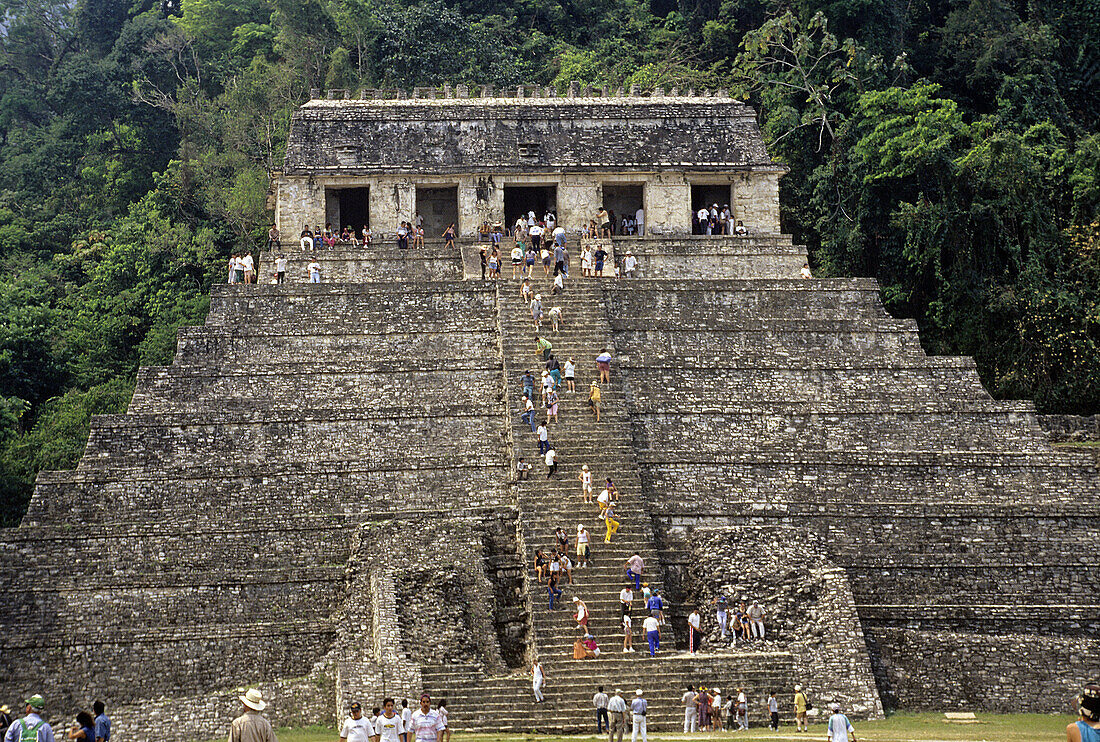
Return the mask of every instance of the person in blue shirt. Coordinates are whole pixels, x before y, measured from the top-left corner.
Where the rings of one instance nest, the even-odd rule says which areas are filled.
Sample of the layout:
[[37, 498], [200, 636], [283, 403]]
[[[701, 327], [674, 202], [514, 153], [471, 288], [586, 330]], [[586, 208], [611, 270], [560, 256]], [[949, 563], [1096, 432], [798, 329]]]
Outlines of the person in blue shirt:
[[45, 709], [45, 701], [41, 695], [35, 694], [24, 701], [25, 716], [15, 722], [8, 728], [4, 742], [55, 742], [54, 734], [50, 725], [44, 721], [40, 714]]
[[94, 724], [95, 738], [94, 742], [110, 742], [111, 736], [111, 724], [110, 720], [105, 713], [105, 706], [102, 701], [96, 700], [93, 705], [93, 710], [95, 714]]
[[1068, 742], [1100, 742], [1100, 685], [1088, 684], [1082, 691], [1077, 700], [1078, 704], [1079, 719], [1066, 727]]
[[639, 688], [636, 692], [636, 696], [631, 703], [631, 708], [633, 725], [631, 738], [631, 742], [638, 742], [640, 736], [641, 742], [647, 742], [646, 731], [646, 726], [647, 702], [643, 695], [643, 691]]
[[660, 594], [660, 590], [654, 590], [653, 594], [647, 602], [647, 610], [649, 610], [652, 616], [658, 620], [662, 625], [665, 623], [663, 613], [663, 600]]

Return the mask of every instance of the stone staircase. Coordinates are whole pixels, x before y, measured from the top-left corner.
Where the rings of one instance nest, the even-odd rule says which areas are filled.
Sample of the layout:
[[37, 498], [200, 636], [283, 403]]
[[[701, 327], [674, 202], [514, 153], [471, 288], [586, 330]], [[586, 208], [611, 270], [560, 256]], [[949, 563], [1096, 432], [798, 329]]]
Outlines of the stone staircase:
[[[542, 663], [547, 679], [545, 705], [534, 706], [529, 676], [486, 677], [476, 668], [424, 667], [424, 685], [434, 693], [447, 696], [453, 727], [468, 730], [574, 732], [590, 730], [594, 715], [590, 699], [600, 684], [609, 692], [619, 687], [628, 699], [637, 687], [645, 690], [651, 705], [650, 729], [671, 732], [683, 724], [679, 699], [686, 683], [739, 687], [762, 697], [790, 686], [793, 673], [791, 656], [783, 652], [735, 652], [693, 658], [684, 651], [670, 623], [662, 628], [662, 646], [656, 658], [649, 658], [641, 624], [646, 613], [638, 592], [633, 607], [635, 653], [623, 653], [618, 594], [625, 583], [624, 561], [637, 551], [647, 563], [644, 580], [653, 590], [662, 587], [652, 523], [642, 492], [623, 387], [613, 362], [611, 383], [602, 385], [602, 415], [598, 424], [587, 406], [589, 384], [599, 379], [594, 359], [605, 348], [615, 354], [608, 314], [607, 284], [615, 279], [582, 278], [576, 270], [562, 295], [550, 296], [552, 281], [537, 271], [532, 286], [543, 297], [544, 311], [560, 305], [564, 320], [556, 333], [545, 320], [539, 333], [553, 343], [555, 356], [562, 364], [571, 357], [576, 364], [576, 392], [561, 392], [558, 422], [548, 424], [551, 442], [558, 454], [558, 472], [550, 480], [538, 449], [537, 437], [519, 416], [522, 409], [522, 375], [530, 369], [537, 380], [545, 363], [535, 354], [534, 329], [528, 305], [521, 299], [518, 280], [498, 281], [498, 313], [514, 457], [523, 457], [533, 466], [529, 480], [515, 482], [521, 541], [528, 569], [527, 581], [533, 633], [531, 651]], [[589, 568], [574, 569], [572, 586], [562, 577], [563, 596], [551, 612], [546, 589], [538, 582], [532, 566], [535, 549], [553, 549], [558, 525], [567, 532], [573, 557], [577, 524], [584, 524], [591, 537]], [[578, 474], [586, 463], [593, 475], [594, 496], [601, 491], [605, 477], [612, 477], [619, 492], [618, 531], [607, 545], [597, 504], [583, 502]], [[583, 599], [592, 613], [589, 625], [602, 650], [599, 659], [572, 660], [572, 642], [579, 633], [573, 618], [572, 596]], [[537, 420], [546, 414], [536, 401]]]

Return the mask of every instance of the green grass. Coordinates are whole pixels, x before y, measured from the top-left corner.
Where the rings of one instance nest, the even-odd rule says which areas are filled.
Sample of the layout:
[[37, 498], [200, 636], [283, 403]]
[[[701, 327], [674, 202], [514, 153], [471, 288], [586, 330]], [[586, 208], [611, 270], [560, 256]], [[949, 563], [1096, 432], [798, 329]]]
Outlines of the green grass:
[[1100, 448], [1100, 441], [1092, 440], [1085, 440], [1087, 441], [1068, 442], [1060, 442], [1051, 444], [1056, 448]]
[[[1030, 714], [978, 714], [979, 723], [961, 724], [946, 722], [942, 714], [924, 713], [897, 713], [882, 721], [854, 723], [857, 739], [878, 742], [1034, 742], [1065, 740], [1065, 727], [1075, 719], [1069, 716]], [[826, 737], [824, 723], [811, 725], [810, 733], [796, 734], [792, 726], [782, 726], [778, 734], [766, 729], [753, 728], [746, 732], [727, 732], [691, 735], [654, 733], [649, 735], [649, 740], [665, 740], [681, 742], [685, 740], [736, 740], [740, 742], [767, 742], [778, 739], [811, 740], [818, 742]], [[577, 742], [597, 739], [596, 735], [555, 736], [545, 735], [470, 734], [454, 733], [452, 742]], [[279, 742], [338, 742], [336, 730], [317, 727], [278, 730]], [[629, 739], [629, 728], [623, 742]]]

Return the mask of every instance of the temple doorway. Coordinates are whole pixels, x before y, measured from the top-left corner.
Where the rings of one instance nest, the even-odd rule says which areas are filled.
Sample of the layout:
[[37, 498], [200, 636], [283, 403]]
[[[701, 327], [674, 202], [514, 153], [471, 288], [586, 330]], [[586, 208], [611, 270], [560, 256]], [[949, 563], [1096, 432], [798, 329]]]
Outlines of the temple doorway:
[[422, 217], [425, 239], [438, 239], [450, 224], [455, 223], [458, 230], [458, 199], [457, 186], [435, 187], [426, 187], [416, 186], [416, 213]]
[[[709, 209], [716, 204], [720, 213], [724, 206], [730, 207], [732, 203], [732, 184], [691, 184], [691, 202], [692, 216], [702, 208]], [[698, 234], [705, 233], [692, 219], [693, 233]]]
[[505, 228], [510, 230], [521, 215], [526, 219], [529, 212], [533, 211], [540, 221], [548, 211], [557, 212], [556, 195], [556, 185], [532, 186], [518, 186], [504, 185], [504, 194]]
[[638, 211], [644, 209], [644, 186], [631, 184], [603, 184], [603, 205], [613, 216], [612, 232], [616, 235], [624, 234], [622, 230], [622, 222], [624, 215], [634, 221]]
[[364, 227], [369, 225], [369, 187], [351, 187], [349, 188], [326, 188], [326, 223], [330, 223], [337, 232], [346, 226], [360, 233]]

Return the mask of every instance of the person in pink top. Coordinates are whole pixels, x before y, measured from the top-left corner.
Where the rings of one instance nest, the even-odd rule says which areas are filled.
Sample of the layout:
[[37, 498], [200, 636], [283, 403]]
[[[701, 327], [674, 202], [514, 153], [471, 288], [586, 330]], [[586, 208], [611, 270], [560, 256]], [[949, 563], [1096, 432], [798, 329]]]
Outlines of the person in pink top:
[[624, 566], [626, 570], [628, 581], [633, 581], [635, 590], [640, 590], [640, 582], [644, 567], [644, 563], [642, 557], [635, 551], [630, 558], [626, 561]]

